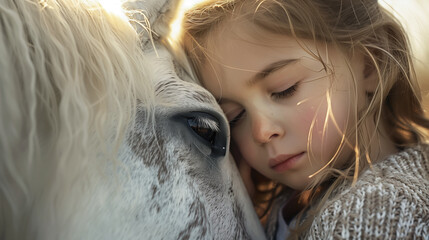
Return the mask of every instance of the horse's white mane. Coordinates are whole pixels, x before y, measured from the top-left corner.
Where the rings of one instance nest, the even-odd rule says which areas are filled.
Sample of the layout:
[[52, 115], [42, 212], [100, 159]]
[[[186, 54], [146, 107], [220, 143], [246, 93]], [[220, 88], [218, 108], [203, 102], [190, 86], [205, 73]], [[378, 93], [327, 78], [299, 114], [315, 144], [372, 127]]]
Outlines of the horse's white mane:
[[[137, 101], [142, 102], [150, 107], [153, 100], [154, 89], [150, 83], [150, 73], [141, 50], [140, 41], [134, 29], [126, 20], [105, 11], [96, 1], [70, 0], [17, 1], [13, 0], [2, 0], [0, 4], [0, 92], [0, 180], [1, 184], [0, 201], [0, 238], [13, 236], [19, 238], [25, 236], [13, 235], [24, 231], [35, 222], [45, 220], [29, 218], [29, 214], [38, 211], [51, 214], [46, 219], [53, 220], [60, 211], [73, 211], [73, 201], [58, 201], [66, 196], [61, 195], [65, 190], [82, 194], [87, 186], [74, 184], [76, 179], [89, 179], [94, 171], [99, 171], [97, 159], [110, 159], [115, 165], [116, 152], [128, 126], [135, 116]], [[92, 179], [84, 184], [97, 184]], [[46, 203], [37, 207], [31, 204], [35, 203]], [[77, 164], [74, 159], [81, 159]], [[39, 213], [30, 216], [41, 216]], [[54, 181], [60, 177], [62, 181]]]
[[126, 7], [131, 14], [142, 21], [143, 29], [135, 29], [139, 24], [130, 23], [127, 17], [107, 12], [97, 0], [0, 0], [0, 239], [134, 239], [138, 238], [191, 239], [263, 239], [264, 235], [233, 160], [227, 154], [229, 141], [227, 120], [211, 94], [200, 86], [183, 81], [190, 80], [190, 70], [182, 51], [175, 52], [176, 59], [157, 39], [150, 41], [152, 29], [162, 36], [170, 17], [168, 11], [176, 6], [177, 0], [130, 0]]

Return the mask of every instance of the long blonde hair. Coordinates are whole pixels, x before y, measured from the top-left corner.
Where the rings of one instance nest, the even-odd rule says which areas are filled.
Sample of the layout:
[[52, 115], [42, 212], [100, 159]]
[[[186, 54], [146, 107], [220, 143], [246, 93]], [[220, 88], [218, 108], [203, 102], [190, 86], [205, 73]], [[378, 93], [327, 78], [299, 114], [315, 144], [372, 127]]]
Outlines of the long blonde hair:
[[[365, 60], [378, 75], [375, 91], [369, 95], [370, 101], [368, 108], [363, 111], [353, 110], [359, 115], [352, 135], [356, 137], [354, 149], [356, 158], [341, 170], [328, 168], [321, 172], [319, 177], [311, 187], [310, 195], [316, 195], [320, 193], [316, 190], [322, 185], [321, 179], [334, 175], [336, 179], [325, 193], [324, 201], [339, 183], [348, 179], [356, 180], [360, 172], [371, 164], [369, 157], [371, 134], [367, 134], [367, 127], [364, 120], [370, 117], [374, 117], [373, 121], [377, 127], [382, 120], [388, 131], [388, 136], [399, 149], [427, 141], [429, 126], [429, 121], [424, 115], [421, 102], [421, 95], [415, 75], [407, 37], [400, 23], [374, 0], [355, 1], [351, 0], [257, 0], [253, 1], [243, 0], [215, 1], [211, 0], [199, 4], [185, 14], [184, 23], [183, 44], [198, 77], [200, 77], [199, 66], [210, 58], [207, 48], [210, 38], [217, 28], [227, 21], [247, 21], [266, 31], [295, 37], [299, 43], [299, 39], [306, 39], [334, 45], [350, 56], [355, 50], [363, 53]], [[257, 211], [261, 205], [266, 208], [266, 195], [270, 200], [279, 192], [275, 189], [259, 191], [254, 200]], [[329, 67], [318, 54], [314, 52], [313, 56], [326, 66], [325, 71], [330, 72]], [[304, 226], [300, 231], [304, 231], [313, 219], [309, 215]], [[257, 188], [262, 185], [266, 185], [266, 181], [255, 182]], [[315, 211], [316, 215], [319, 208]]]
[[[89, 180], [100, 168], [100, 161], [114, 161], [119, 145], [123, 140], [126, 129], [133, 121], [138, 101], [150, 106], [154, 98], [149, 71], [145, 66], [146, 62], [141, 49], [138, 35], [126, 19], [106, 11], [98, 2], [90, 0], [28, 0], [22, 1], [2, 0], [0, 4], [0, 28], [2, 33], [0, 39], [0, 156], [0, 236], [10, 239], [32, 238], [20, 234], [37, 233], [38, 230], [32, 228], [38, 221], [53, 220], [66, 209], [58, 205], [59, 200], [71, 195], [61, 193], [75, 189], [76, 193], [93, 183]], [[78, 178], [85, 187], [75, 184]], [[71, 205], [71, 200], [65, 200]]]

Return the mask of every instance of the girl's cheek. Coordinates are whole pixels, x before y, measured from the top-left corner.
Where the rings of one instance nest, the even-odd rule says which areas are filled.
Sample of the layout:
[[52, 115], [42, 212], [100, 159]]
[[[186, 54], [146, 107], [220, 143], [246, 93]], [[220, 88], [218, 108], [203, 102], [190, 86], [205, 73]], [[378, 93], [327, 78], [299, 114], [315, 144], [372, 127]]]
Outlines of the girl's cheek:
[[323, 110], [324, 113], [324, 109], [322, 109], [318, 106], [314, 105], [316, 104], [307, 103], [307, 104], [300, 106], [298, 110], [298, 114], [300, 117], [298, 123], [299, 124], [307, 128], [310, 130], [311, 125], [315, 124], [314, 127], [320, 122], [320, 119], [323, 119], [322, 114], [321, 114]]
[[307, 134], [307, 136], [311, 136], [313, 141], [321, 141], [323, 137], [324, 133], [323, 129], [327, 126], [325, 124], [327, 113], [327, 109], [326, 104], [322, 101], [323, 102], [318, 101], [317, 103], [307, 103], [301, 106], [299, 110], [299, 115], [300, 117], [296, 123], [296, 127], [301, 129], [300, 131]]
[[316, 111], [316, 106], [308, 104], [308, 105], [301, 106], [301, 107], [299, 110], [301, 118], [306, 124], [311, 123], [314, 119], [314, 118]]
[[233, 129], [231, 132], [231, 141], [233, 141], [235, 146], [237, 146], [241, 153], [242, 151], [242, 149], [244, 149], [248, 146], [248, 142], [251, 136], [245, 133], [247, 132], [236, 129]]

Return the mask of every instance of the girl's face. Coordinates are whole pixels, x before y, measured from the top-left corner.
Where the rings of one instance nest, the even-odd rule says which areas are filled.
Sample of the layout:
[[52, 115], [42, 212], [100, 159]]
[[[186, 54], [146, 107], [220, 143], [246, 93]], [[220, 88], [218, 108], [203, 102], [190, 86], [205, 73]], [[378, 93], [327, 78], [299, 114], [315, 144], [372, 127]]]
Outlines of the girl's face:
[[[364, 63], [362, 57], [357, 56], [347, 61], [342, 52], [328, 45], [317, 44], [311, 41], [303, 41], [305, 49], [292, 37], [267, 33], [256, 36], [246, 26], [237, 24], [226, 28], [213, 38], [208, 50], [212, 55], [200, 69], [203, 84], [218, 100], [230, 123], [232, 142], [238, 152], [234, 155], [239, 161], [243, 160], [265, 176], [298, 190], [304, 189], [311, 181], [310, 175], [315, 173], [329, 162], [339, 149], [340, 143], [345, 140], [344, 135], [356, 122], [356, 105], [360, 110], [365, 98], [365, 92], [359, 84], [364, 81]], [[348, 159], [353, 159], [353, 142], [346, 142], [340, 152], [336, 167]], [[323, 60], [332, 71], [325, 69], [321, 61], [317, 60], [308, 50], [321, 56]], [[354, 90], [353, 76], [358, 84], [357, 97]], [[356, 97], [363, 100], [355, 101]]]

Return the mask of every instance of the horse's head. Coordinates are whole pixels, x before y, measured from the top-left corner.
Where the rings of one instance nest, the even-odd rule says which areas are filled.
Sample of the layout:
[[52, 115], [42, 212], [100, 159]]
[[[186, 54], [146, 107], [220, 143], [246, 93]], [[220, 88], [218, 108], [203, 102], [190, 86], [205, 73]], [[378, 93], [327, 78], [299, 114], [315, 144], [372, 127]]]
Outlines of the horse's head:
[[[183, 81], [178, 75], [185, 74], [167, 50], [157, 40], [141, 49], [141, 39], [126, 19], [109, 14], [92, 1], [72, 0], [21, 1], [5, 0], [0, 3], [0, 25], [3, 34], [0, 40], [0, 109], [2, 113], [0, 124], [0, 185], [0, 235], [2, 239], [225, 239], [264, 238], [263, 233], [233, 161], [228, 154], [229, 135], [227, 123], [214, 98], [200, 86]], [[157, 30], [158, 13], [166, 14], [170, 3], [155, 0], [140, 3], [153, 28]]]
[[[161, 42], [165, 39], [172, 16], [176, 15], [174, 10], [178, 6], [177, 1], [151, 1], [143, 1], [135, 0], [126, 2], [125, 7], [135, 14], [131, 16], [140, 20], [146, 17], [135, 13], [158, 13], [158, 16], [151, 14], [147, 17], [150, 27], [134, 24], [141, 37], [149, 68], [153, 71], [155, 86], [155, 106], [152, 117], [153, 130], [149, 131], [144, 127], [147, 122], [142, 125], [138, 124], [131, 132], [128, 147], [133, 154], [134, 162], [144, 159], [149, 159], [143, 164], [152, 171], [146, 174], [134, 174], [138, 183], [146, 182], [152, 191], [150, 195], [144, 194], [151, 207], [143, 209], [146, 214], [152, 215], [144, 225], [146, 230], [152, 229], [153, 238], [166, 231], [165, 225], [169, 226], [169, 238], [238, 239], [264, 239], [259, 222], [254, 212], [233, 160], [229, 154], [229, 128], [221, 109], [212, 95], [206, 90], [192, 82], [197, 82], [192, 76], [192, 72], [182, 52], [176, 48], [173, 56]], [[147, 119], [147, 111], [144, 107], [137, 115], [137, 119]], [[153, 38], [145, 37], [147, 29], [151, 29]], [[152, 175], [150, 179], [145, 176]], [[170, 46], [171, 49], [178, 46]]]
[[[168, 234], [166, 238], [217, 239], [259, 239], [263, 238], [258, 219], [253, 211], [251, 203], [248, 198], [238, 172], [233, 161], [228, 155], [229, 133], [227, 122], [213, 96], [204, 89], [194, 84], [182, 81], [173, 70], [173, 61], [170, 54], [165, 51], [158, 51], [158, 57], [153, 56], [150, 61], [157, 78], [156, 93], [156, 103], [153, 112], [153, 129], [147, 128], [147, 112], [144, 107], [137, 114], [137, 124], [130, 133], [124, 157], [127, 161], [126, 165], [133, 166], [130, 170], [133, 176], [130, 180], [130, 194], [141, 200], [144, 204], [137, 206], [136, 212], [141, 212], [141, 216], [151, 216], [143, 219], [140, 229], [150, 235], [149, 240], [163, 234]], [[142, 192], [135, 191], [141, 185], [146, 186]]]

